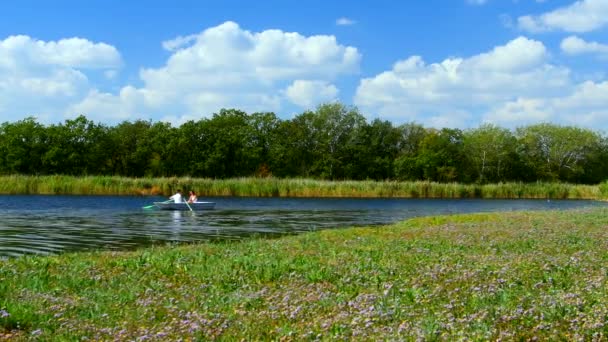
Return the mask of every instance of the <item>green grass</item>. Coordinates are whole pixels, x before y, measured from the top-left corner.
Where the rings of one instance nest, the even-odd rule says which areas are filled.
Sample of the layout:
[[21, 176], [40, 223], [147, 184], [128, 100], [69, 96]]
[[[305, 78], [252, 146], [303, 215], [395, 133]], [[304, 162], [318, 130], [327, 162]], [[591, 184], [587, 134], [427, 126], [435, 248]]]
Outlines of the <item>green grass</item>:
[[328, 230], [277, 239], [160, 247], [130, 252], [84, 253], [45, 257], [28, 256], [0, 261], [0, 339], [29, 340], [135, 340], [148, 338], [156, 340], [194, 339], [247, 340], [527, 340], [605, 340], [608, 335], [608, 209], [586, 209], [561, 212], [516, 212], [416, 218], [391, 226]]
[[565, 199], [602, 199], [608, 197], [608, 183], [597, 185], [579, 185], [559, 183], [504, 183], [483, 185], [450, 183], [440, 183], [420, 181], [410, 182], [384, 181], [327, 181], [307, 179], [247, 178], [220, 180], [184, 177], [180, 178], [135, 178], [100, 176], [77, 177], [56, 175], [52, 176], [34, 176], [14, 175], [12, 176], [0, 176], [0, 194], [59, 194], [82, 195], [170, 195], [178, 189], [187, 190], [195, 190], [201, 196], [243, 196], [266, 197], [389, 197], [412, 198], [542, 198]]

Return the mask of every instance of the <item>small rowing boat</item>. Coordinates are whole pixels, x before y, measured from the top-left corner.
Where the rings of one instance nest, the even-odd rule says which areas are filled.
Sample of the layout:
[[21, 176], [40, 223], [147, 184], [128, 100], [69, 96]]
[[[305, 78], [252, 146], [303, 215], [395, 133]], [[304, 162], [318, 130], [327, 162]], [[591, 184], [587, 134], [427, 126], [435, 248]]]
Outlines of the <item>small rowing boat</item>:
[[215, 202], [198, 202], [188, 203], [182, 202], [178, 203], [170, 202], [154, 202], [153, 204], [162, 210], [185, 210], [183, 211], [192, 210], [210, 210], [215, 208]]

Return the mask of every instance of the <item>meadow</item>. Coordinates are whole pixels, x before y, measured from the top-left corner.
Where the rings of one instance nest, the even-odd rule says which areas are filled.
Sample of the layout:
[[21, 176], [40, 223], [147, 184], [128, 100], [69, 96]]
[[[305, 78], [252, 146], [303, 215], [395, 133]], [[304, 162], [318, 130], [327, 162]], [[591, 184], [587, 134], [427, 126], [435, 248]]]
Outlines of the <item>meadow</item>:
[[28, 256], [0, 261], [0, 339], [23, 340], [333, 340], [601, 340], [608, 338], [608, 304], [607, 269], [608, 251], [607, 208], [567, 211], [490, 213], [417, 218], [388, 226], [327, 230], [269, 240], [253, 239], [243, 241], [157, 247], [129, 252], [99, 252], [43, 256]]
[[29, 195], [33, 194], [54, 195], [137, 195], [141, 196], [156, 195], [169, 196], [179, 189], [186, 190], [195, 190], [201, 196], [242, 196], [265, 197], [369, 197], [430, 198], [463, 198], [536, 199], [540, 198], [563, 199], [603, 199], [608, 197], [608, 182], [597, 185], [585, 185], [561, 183], [518, 183], [476, 184], [442, 183], [423, 181], [400, 182], [396, 181], [330, 181], [306, 179], [254, 178], [211, 179], [182, 177], [162, 178], [132, 178], [113, 176], [85, 176], [81, 177], [57, 175], [43, 176], [11, 175], [0, 177], [0, 194], [18, 194]]

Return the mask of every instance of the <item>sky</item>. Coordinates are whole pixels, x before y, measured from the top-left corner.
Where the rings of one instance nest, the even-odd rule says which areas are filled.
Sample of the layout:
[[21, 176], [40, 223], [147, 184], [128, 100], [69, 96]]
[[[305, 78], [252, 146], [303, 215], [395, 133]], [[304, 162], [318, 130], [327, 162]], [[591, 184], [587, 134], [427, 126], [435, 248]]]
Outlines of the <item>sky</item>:
[[321, 104], [336, 101], [355, 107], [369, 120], [382, 119], [398, 124], [416, 122], [427, 127], [468, 129], [487, 123], [510, 128], [545, 122], [607, 131], [608, 122], [608, 0], [382, 0], [368, 1], [318, 0], [200, 1], [39, 0], [11, 0], [0, 3], [0, 122], [12, 122], [33, 116], [42, 124], [58, 123], [82, 115], [93, 121], [111, 125], [138, 119], [169, 122], [177, 126], [187, 121], [209, 118], [223, 108], [235, 108], [249, 112], [273, 112], [285, 120]]

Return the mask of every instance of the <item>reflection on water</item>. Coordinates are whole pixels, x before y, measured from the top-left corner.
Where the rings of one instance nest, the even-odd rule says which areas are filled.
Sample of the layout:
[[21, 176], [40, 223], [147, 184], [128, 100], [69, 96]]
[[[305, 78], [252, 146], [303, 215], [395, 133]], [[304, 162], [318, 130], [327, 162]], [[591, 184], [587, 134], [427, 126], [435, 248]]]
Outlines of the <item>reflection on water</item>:
[[288, 199], [266, 198], [220, 198], [204, 199], [217, 202], [215, 210], [195, 212], [148, 210], [141, 209], [159, 198], [100, 196], [0, 196], [0, 258], [33, 253], [38, 254], [51, 254], [67, 251], [92, 250], [120, 250], [161, 243], [166, 243], [241, 239], [252, 235], [273, 237], [325, 229], [352, 226], [385, 224], [416, 216], [489, 211], [565, 209], [607, 205], [603, 202], [587, 201], [506, 200], [448, 200], [404, 199]]

